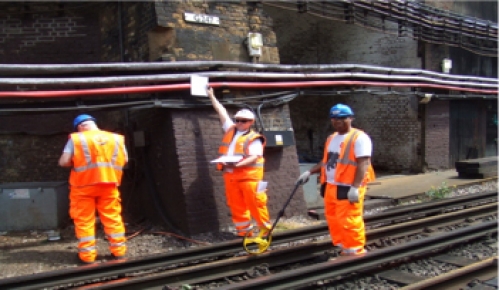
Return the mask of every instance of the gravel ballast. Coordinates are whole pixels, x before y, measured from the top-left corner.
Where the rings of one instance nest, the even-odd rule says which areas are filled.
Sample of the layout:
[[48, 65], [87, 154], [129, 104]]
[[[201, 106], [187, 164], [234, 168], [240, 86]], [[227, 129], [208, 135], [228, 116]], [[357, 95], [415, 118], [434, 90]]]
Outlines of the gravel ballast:
[[[47, 232], [42, 231], [12, 232], [0, 232], [0, 278], [20, 276], [80, 266], [77, 256], [77, 241], [74, 234], [74, 226], [69, 226], [60, 231], [60, 240], [54, 241], [48, 241]], [[150, 227], [146, 225], [139, 225], [127, 224], [128, 243], [127, 258], [140, 257], [181, 250], [234, 239], [233, 235], [229, 232], [215, 233], [208, 233], [187, 238], [180, 238], [160, 228]], [[301, 216], [289, 218], [281, 218], [277, 230], [283, 230], [318, 224], [325, 221], [318, 221], [309, 217]], [[97, 225], [97, 236], [98, 262], [105, 262], [111, 259], [107, 241], [104, 235], [101, 225]], [[493, 181], [479, 185], [474, 185], [467, 188], [455, 189], [450, 196], [469, 194], [497, 189], [497, 181]], [[381, 209], [377, 209], [370, 212], [366, 211], [365, 215], [374, 214]]]

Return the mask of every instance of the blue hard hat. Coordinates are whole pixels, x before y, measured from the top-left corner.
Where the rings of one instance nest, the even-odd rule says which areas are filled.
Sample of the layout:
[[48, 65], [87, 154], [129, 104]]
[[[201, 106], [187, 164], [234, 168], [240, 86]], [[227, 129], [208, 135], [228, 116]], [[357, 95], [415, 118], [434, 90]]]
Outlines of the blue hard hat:
[[330, 109], [330, 114], [329, 112], [330, 118], [337, 118], [353, 116], [354, 114], [352, 110], [349, 106], [342, 104], [337, 104]]
[[74, 124], [74, 128], [76, 131], [77, 126], [83, 122], [86, 121], [90, 120], [95, 122], [96, 120], [95, 118], [87, 114], [83, 114], [78, 116], [74, 119], [73, 126]]

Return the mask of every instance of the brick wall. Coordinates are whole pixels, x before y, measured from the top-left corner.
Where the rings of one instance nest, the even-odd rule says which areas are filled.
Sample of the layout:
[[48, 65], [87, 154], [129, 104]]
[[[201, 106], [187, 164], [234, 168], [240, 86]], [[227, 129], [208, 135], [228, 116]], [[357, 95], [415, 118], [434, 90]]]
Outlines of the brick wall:
[[[415, 96], [391, 95], [382, 95], [360, 94], [340, 96], [332, 94], [319, 97], [301, 96], [291, 102], [290, 106], [297, 145], [298, 153], [303, 161], [317, 161], [322, 155], [323, 146], [326, 136], [333, 132], [328, 115], [329, 108], [337, 103], [345, 103], [352, 107], [356, 115], [353, 126], [364, 130], [372, 137], [374, 149], [373, 163], [376, 168], [397, 171], [421, 171], [421, 159], [418, 153], [418, 148], [421, 144], [421, 124], [418, 118], [418, 104]], [[265, 10], [273, 19], [282, 64], [340, 64], [353, 63], [406, 68], [421, 68], [421, 60], [417, 53], [418, 43], [410, 38], [399, 37], [356, 26], [316, 17], [305, 13], [301, 14], [271, 7], [265, 5]], [[394, 25], [387, 24], [387, 29], [394, 29]]]
[[[69, 171], [58, 166], [58, 160], [67, 141], [69, 133], [73, 132], [72, 125], [73, 120], [77, 113], [71, 112], [65, 113], [0, 116], [0, 180], [5, 183], [12, 182], [64, 181], [68, 179]], [[96, 112], [91, 114], [97, 118], [99, 126], [103, 129], [119, 132], [123, 130], [120, 121], [120, 112]]]
[[449, 168], [449, 153], [450, 145], [449, 147], [450, 136], [449, 132], [450, 128], [450, 122], [449, 101], [442, 101], [436, 100], [434, 101], [430, 101], [426, 106], [426, 118], [424, 131], [425, 133], [425, 166], [428, 169], [445, 169]]
[[0, 4], [0, 52], [0, 63], [18, 64], [23, 63], [68, 63], [77, 61], [81, 63], [96, 62], [99, 58], [99, 37], [94, 37], [98, 32], [98, 18], [95, 12], [96, 3], [31, 3], [27, 4], [21, 3], [4, 2]]
[[156, 25], [156, 16], [153, 2], [107, 2], [102, 4], [99, 11], [100, 33], [102, 50], [101, 61], [108, 62], [117, 62], [122, 61], [126, 62], [139, 61], [149, 61], [148, 31], [152, 30]]
[[[250, 61], [244, 42], [249, 32], [258, 32], [262, 34], [264, 47], [260, 62], [267, 63], [279, 63], [279, 58], [275, 35], [272, 29], [272, 20], [263, 13], [262, 3], [238, 2], [220, 2], [188, 1], [184, 2], [168, 1], [159, 1], [155, 3], [158, 22], [158, 26], [174, 29], [174, 39], [171, 45], [164, 48], [164, 59], [169, 61], [220, 60], [243, 61]], [[184, 12], [216, 16], [220, 18], [220, 26], [184, 22]]]
[[[211, 231], [227, 230], [232, 224], [229, 208], [226, 203], [225, 191], [222, 173], [217, 171], [210, 161], [218, 157], [218, 149], [223, 133], [218, 116], [211, 108], [190, 111], [163, 109], [155, 110], [151, 109], [135, 111], [130, 117], [132, 131], [144, 131], [147, 139], [147, 146], [143, 148], [130, 147], [129, 151], [132, 161], [129, 171], [129, 176], [136, 176], [134, 185], [129, 185], [123, 191], [126, 205], [130, 195], [132, 206], [125, 206], [125, 214], [134, 216], [134, 220], [142, 215], [158, 223], [165, 223], [163, 219], [185, 234], [193, 234]], [[269, 199], [268, 205], [271, 216], [275, 217], [290, 194], [299, 172], [295, 146], [265, 150], [265, 180], [269, 181], [268, 195]], [[286, 210], [286, 216], [306, 214], [306, 206], [303, 200], [303, 193], [300, 189]], [[289, 118], [286, 108], [270, 108], [263, 111], [263, 117], [282, 112]], [[164, 219], [155, 206], [155, 201], [164, 213]], [[235, 113], [236, 108], [228, 108], [231, 114]], [[153, 194], [157, 194], [156, 201]]]
[[[208, 162], [218, 157], [218, 150], [223, 134], [218, 116], [211, 109], [192, 112], [176, 111], [172, 113], [173, 129], [180, 170], [180, 177], [185, 196], [185, 204], [187, 208], [186, 217], [188, 221], [190, 233], [197, 233], [209, 230], [225, 229], [232, 224], [229, 211], [226, 202], [222, 173], [215, 170], [214, 165]], [[288, 147], [265, 150], [265, 180], [269, 181], [268, 195], [269, 199], [268, 206], [271, 215], [274, 219], [278, 212], [282, 208], [294, 185], [295, 180], [299, 174], [298, 164], [295, 147], [291, 146]], [[300, 189], [286, 210], [286, 216], [301, 215], [306, 215], [306, 206], [303, 200], [303, 193]], [[271, 110], [264, 110], [264, 115], [272, 114]], [[231, 114], [235, 113], [235, 109], [229, 109]]]

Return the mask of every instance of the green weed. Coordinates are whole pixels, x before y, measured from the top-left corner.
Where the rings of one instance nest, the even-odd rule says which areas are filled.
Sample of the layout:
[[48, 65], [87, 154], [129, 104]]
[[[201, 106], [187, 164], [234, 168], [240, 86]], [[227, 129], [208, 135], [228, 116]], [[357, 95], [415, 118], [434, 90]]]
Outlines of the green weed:
[[445, 183], [447, 182], [442, 182], [441, 186], [435, 187], [436, 186], [432, 186], [430, 190], [426, 191], [425, 194], [428, 198], [433, 199], [442, 199], [447, 197], [452, 191], [456, 186], [450, 187]]

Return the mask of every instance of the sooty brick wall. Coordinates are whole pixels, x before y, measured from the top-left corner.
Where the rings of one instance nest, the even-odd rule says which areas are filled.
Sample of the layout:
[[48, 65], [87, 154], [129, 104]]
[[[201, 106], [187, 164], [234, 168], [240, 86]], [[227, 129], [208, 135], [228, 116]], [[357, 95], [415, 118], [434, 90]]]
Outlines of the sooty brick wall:
[[[261, 3], [228, 1], [224, 2], [198, 1], [156, 1], [156, 8], [158, 27], [173, 28], [174, 39], [164, 47], [163, 59], [170, 61], [201, 60], [217, 60], [250, 61], [249, 57], [244, 44], [248, 32], [258, 32], [262, 34], [263, 40], [263, 52], [260, 62], [269, 63], [279, 63], [279, 58], [274, 31], [272, 29], [272, 20], [264, 12]], [[211, 25], [187, 22], [183, 19], [186, 12], [191, 13], [212, 15], [220, 17], [220, 25]], [[171, 33], [167, 29], [164, 33]]]
[[[418, 105], [416, 97], [395, 94], [387, 95], [386, 88], [371, 88], [382, 92], [382, 94], [351, 94], [340, 96], [334, 94], [317, 97], [301, 96], [294, 100], [290, 105], [298, 152], [303, 161], [317, 161], [322, 154], [323, 146], [326, 136], [333, 133], [328, 116], [329, 108], [337, 103], [345, 103], [352, 107], [356, 115], [353, 126], [366, 131], [372, 137], [374, 149], [373, 162], [375, 167], [398, 172], [403, 171], [421, 171], [421, 163], [418, 148], [421, 144], [421, 126], [418, 116]], [[421, 68], [421, 59], [417, 53], [417, 42], [409, 38], [386, 34], [370, 29], [316, 17], [306, 13], [302, 14], [265, 6], [265, 11], [273, 18], [281, 62], [285, 64], [362, 64], [408, 68]], [[387, 24], [387, 29], [395, 29], [395, 25]], [[329, 88], [321, 88], [323, 92]], [[351, 88], [345, 87], [345, 91]]]
[[[225, 191], [222, 173], [217, 171], [210, 161], [218, 157], [218, 149], [223, 133], [218, 117], [211, 108], [192, 110], [151, 109], [134, 111], [130, 116], [130, 130], [145, 133], [146, 147], [130, 147], [129, 151], [131, 160], [128, 176], [134, 181], [126, 180], [127, 187], [124, 191], [125, 216], [132, 216], [136, 220], [142, 216], [159, 223], [168, 223], [184, 234], [193, 234], [211, 231], [227, 231], [232, 225], [229, 208], [226, 203]], [[298, 163], [295, 146], [265, 150], [265, 180], [269, 181], [268, 195], [269, 199], [268, 205], [271, 217], [275, 218], [293, 188], [295, 180], [299, 174]], [[306, 215], [306, 205], [303, 199], [303, 191], [299, 189], [286, 211], [286, 216]], [[289, 119], [287, 107], [263, 109], [262, 116], [266, 121], [268, 116], [283, 115]], [[227, 108], [231, 114], [235, 113], [236, 108]], [[125, 205], [131, 203], [130, 207]]]
[[[208, 162], [218, 157], [218, 149], [223, 133], [218, 116], [211, 110], [200, 110], [193, 112], [176, 111], [172, 113], [173, 129], [175, 137], [180, 170], [180, 177], [185, 197], [185, 202], [187, 209], [187, 217], [190, 233], [197, 233], [212, 230], [227, 229], [232, 223], [226, 201], [222, 173], [215, 170], [215, 166]], [[294, 146], [273, 149], [265, 149], [265, 180], [269, 181], [268, 195], [269, 199], [268, 205], [271, 216], [275, 217], [289, 195], [293, 187], [295, 179], [299, 175], [298, 162]], [[303, 200], [303, 193], [300, 189], [285, 212], [289, 216], [306, 214], [306, 206]], [[264, 110], [262, 115], [272, 114], [271, 112]], [[231, 114], [235, 113], [234, 109], [229, 109]]]
[[429, 169], [445, 169], [449, 168], [449, 148], [450, 136], [449, 132], [450, 128], [450, 122], [449, 101], [434, 100], [426, 105], [426, 114], [425, 137], [426, 142], [425, 149], [425, 166]]
[[5, 2], [0, 4], [0, 63], [12, 63], [16, 64], [27, 63], [69, 63], [74, 62], [85, 63], [94, 62], [99, 60], [98, 18], [95, 9], [98, 5], [97, 3], [63, 3], [58, 4], [50, 3], [19, 3]]
[[[72, 130], [72, 122], [77, 113], [69, 112], [68, 113], [46, 114], [37, 114], [14, 116], [0, 116], [0, 181], [5, 182], [20, 182], [65, 181], [69, 176], [69, 170], [58, 167], [58, 160]], [[99, 126], [103, 129], [122, 133], [121, 112], [100, 112], [91, 114], [97, 118]]]

